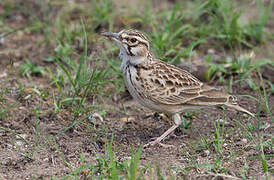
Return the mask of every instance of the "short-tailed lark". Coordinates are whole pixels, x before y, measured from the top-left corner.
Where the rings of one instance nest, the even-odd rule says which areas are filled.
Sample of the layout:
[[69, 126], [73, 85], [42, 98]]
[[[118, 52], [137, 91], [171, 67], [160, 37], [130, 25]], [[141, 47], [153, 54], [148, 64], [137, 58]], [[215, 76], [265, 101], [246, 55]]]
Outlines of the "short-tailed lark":
[[206, 85], [191, 74], [190, 73], [175, 66], [167, 63], [155, 58], [149, 49], [150, 46], [148, 38], [143, 34], [136, 30], [123, 30], [118, 33], [106, 32], [101, 35], [108, 37], [116, 42], [120, 49], [120, 53], [119, 55], [122, 60], [121, 68], [127, 88], [134, 99], [144, 106], [155, 111], [171, 114], [175, 124], [167, 130], [159, 137], [144, 146], [159, 144], [163, 139], [177, 128], [181, 123], [180, 113], [186, 110], [204, 106], [213, 106], [224, 105], [246, 113], [254, 117], [252, 113], [237, 105], [237, 101], [236, 97], [229, 94], [223, 93], [220, 89]]

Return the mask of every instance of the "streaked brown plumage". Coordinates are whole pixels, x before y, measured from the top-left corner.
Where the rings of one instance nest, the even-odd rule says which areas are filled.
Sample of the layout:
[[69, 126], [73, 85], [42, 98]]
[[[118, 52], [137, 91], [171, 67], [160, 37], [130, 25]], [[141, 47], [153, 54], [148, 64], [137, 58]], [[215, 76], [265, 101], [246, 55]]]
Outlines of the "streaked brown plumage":
[[143, 34], [135, 30], [123, 30], [118, 33], [103, 33], [102, 35], [106, 36], [115, 41], [120, 48], [120, 56], [123, 61], [121, 67], [127, 87], [130, 93], [140, 104], [153, 110], [171, 114], [174, 120], [175, 124], [162, 135], [155, 140], [146, 145], [153, 145], [158, 143], [178, 127], [181, 122], [179, 114], [186, 109], [190, 109], [198, 107], [207, 106], [225, 105], [253, 116], [253, 114], [241, 107], [237, 105], [237, 101], [236, 97], [222, 92], [220, 89], [209, 86], [200, 81], [190, 73], [175, 66], [162, 61], [155, 58], [149, 50], [149, 41]]

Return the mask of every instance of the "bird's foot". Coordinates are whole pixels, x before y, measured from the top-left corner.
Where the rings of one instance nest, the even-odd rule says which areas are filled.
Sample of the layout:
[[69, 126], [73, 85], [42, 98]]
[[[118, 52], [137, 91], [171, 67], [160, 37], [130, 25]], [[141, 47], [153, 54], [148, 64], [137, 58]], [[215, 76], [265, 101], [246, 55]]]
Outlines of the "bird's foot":
[[160, 142], [161, 140], [157, 138], [156, 140], [152, 141], [151, 141], [143, 146], [145, 147], [143, 148], [146, 148], [150, 146], [160, 145], [161, 146], [165, 148], [173, 148], [176, 146], [172, 145], [164, 144]]
[[175, 124], [166, 131], [159, 137], [152, 141], [144, 145], [144, 147], [153, 146], [157, 144], [161, 145], [163, 147], [175, 147], [172, 145], [167, 145], [160, 143], [163, 139], [176, 129], [179, 125]]

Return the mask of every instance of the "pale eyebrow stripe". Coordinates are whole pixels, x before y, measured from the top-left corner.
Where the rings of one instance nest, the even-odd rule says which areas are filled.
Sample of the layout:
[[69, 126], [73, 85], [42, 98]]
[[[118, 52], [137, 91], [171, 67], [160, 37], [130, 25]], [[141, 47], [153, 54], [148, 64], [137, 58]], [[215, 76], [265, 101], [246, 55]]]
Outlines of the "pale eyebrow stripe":
[[[144, 36], [139, 36], [134, 34], [130, 35], [132, 34], [123, 34], [122, 37], [123, 39], [132, 38], [136, 38], [139, 42], [143, 44], [148, 48], [149, 48], [149, 44], [147, 40], [142, 37]], [[126, 44], [129, 46], [130, 46], [127, 42]]]
[[141, 43], [145, 45], [145, 47], [146, 45], [148, 49], [148, 43], [145, 39], [145, 42], [144, 39], [142, 37], [136, 36], [132, 36], [135, 38]]

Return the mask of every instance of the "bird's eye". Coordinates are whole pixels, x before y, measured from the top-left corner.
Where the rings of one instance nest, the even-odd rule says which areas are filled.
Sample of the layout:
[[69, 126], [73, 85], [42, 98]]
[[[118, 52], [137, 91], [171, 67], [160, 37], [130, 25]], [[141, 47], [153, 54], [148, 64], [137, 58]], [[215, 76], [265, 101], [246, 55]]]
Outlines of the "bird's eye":
[[130, 41], [132, 43], [134, 43], [138, 40], [135, 38], [131, 38]]

